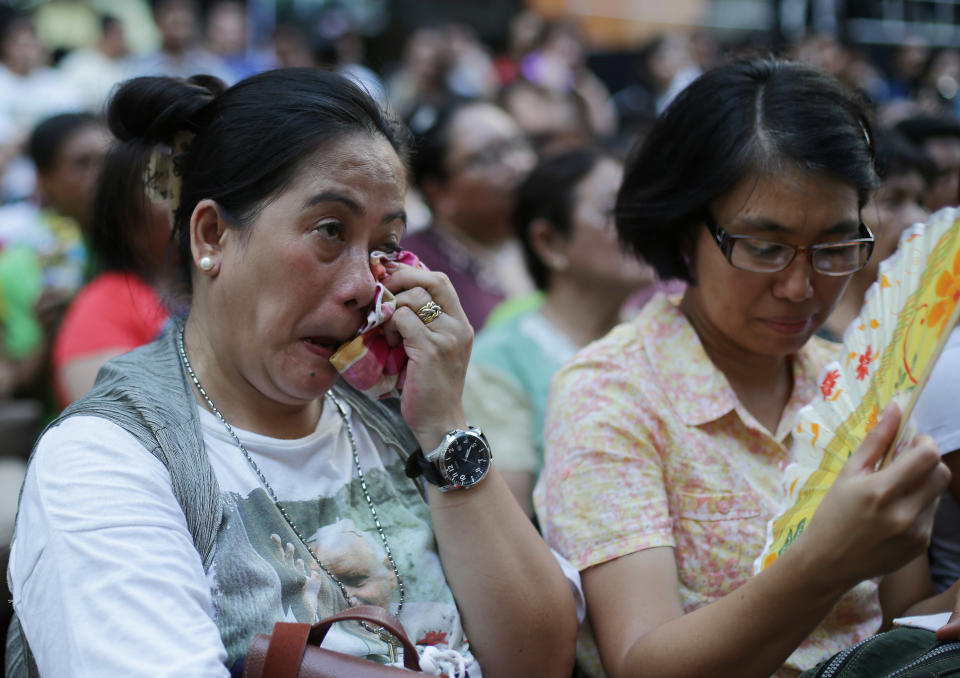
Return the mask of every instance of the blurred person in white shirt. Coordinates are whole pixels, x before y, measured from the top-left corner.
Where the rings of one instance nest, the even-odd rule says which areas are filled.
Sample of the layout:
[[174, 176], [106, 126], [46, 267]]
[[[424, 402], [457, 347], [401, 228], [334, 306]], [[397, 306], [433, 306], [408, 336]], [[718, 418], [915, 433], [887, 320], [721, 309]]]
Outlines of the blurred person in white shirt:
[[[48, 52], [38, 38], [34, 23], [30, 15], [7, 10], [5, 14], [0, 11], [0, 147], [17, 148], [24, 143], [31, 129], [40, 121], [54, 114], [83, 110], [83, 100], [76, 88], [58, 71], [48, 67]], [[34, 191], [34, 174], [28, 159], [17, 153], [0, 176], [0, 203], [27, 197]]]
[[125, 77], [125, 59], [128, 51], [124, 24], [120, 19], [111, 15], [103, 15], [100, 20], [101, 28], [101, 35], [96, 45], [89, 48], [75, 50], [66, 55], [57, 67], [76, 87], [82, 93], [86, 110], [96, 114], [102, 113], [106, 101], [113, 87]]

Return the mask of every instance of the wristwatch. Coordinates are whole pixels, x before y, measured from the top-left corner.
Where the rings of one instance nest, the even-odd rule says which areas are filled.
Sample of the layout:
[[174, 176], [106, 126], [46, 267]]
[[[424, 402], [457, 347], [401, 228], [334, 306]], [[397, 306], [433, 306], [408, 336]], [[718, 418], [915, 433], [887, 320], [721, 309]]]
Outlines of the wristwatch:
[[426, 455], [419, 449], [408, 458], [405, 474], [413, 478], [422, 474], [428, 482], [437, 486], [444, 492], [457, 489], [469, 489], [481, 482], [488, 472], [492, 461], [492, 454], [486, 438], [479, 427], [470, 427], [469, 430], [454, 429], [445, 434], [444, 438], [436, 448]]

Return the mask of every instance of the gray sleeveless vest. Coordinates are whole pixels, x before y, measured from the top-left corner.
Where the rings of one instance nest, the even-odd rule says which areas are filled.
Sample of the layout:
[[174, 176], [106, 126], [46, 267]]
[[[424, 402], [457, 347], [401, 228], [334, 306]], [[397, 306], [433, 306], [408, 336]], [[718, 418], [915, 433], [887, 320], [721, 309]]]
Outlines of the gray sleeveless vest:
[[[46, 428], [54, 427], [65, 418], [76, 415], [98, 416], [111, 421], [130, 433], [169, 469], [174, 493], [183, 511], [195, 545], [207, 571], [213, 561], [217, 532], [221, 522], [220, 489], [204, 448], [198, 410], [189, 378], [182, 365], [177, 346], [180, 323], [174, 321], [156, 341], [110, 361], [100, 371], [93, 389], [85, 396], [71, 405]], [[419, 446], [402, 418], [396, 401], [374, 401], [340, 380], [333, 388], [335, 395], [348, 403], [367, 427], [373, 431], [404, 460]], [[39, 673], [15, 615], [6, 634], [6, 678], [38, 678]]]

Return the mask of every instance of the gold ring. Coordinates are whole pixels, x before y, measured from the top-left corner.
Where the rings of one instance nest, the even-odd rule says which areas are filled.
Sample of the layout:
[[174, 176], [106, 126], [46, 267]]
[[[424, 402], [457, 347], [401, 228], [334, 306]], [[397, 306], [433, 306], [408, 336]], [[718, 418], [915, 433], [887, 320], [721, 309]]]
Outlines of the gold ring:
[[443, 311], [441, 307], [433, 301], [431, 300], [423, 306], [415, 313], [426, 326], [442, 315]]

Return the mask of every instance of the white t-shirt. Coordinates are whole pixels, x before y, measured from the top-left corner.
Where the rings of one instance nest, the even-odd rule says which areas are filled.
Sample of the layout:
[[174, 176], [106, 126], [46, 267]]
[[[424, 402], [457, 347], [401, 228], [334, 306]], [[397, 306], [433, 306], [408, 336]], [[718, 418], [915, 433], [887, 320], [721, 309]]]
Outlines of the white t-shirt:
[[[333, 582], [320, 572], [288, 527], [234, 441], [214, 415], [201, 409], [201, 424], [206, 450], [220, 486], [223, 512], [213, 564], [206, 574], [172, 490], [168, 470], [131, 435], [103, 418], [72, 416], [43, 435], [27, 474], [9, 565], [13, 603], [43, 676], [161, 676], [222, 677], [247, 648], [254, 632], [269, 632], [276, 620], [314, 622], [318, 616], [318, 601], [342, 600]], [[358, 601], [396, 608], [399, 598], [396, 580], [360, 487], [345, 427], [333, 404], [327, 401], [314, 434], [298, 440], [279, 440], [239, 430], [235, 431], [313, 549]], [[361, 466], [407, 592], [401, 618], [408, 635], [417, 645], [456, 649], [473, 661], [416, 487], [404, 477], [401, 460], [370, 432], [351, 414]], [[386, 654], [386, 645], [354, 624], [337, 624], [323, 646], [361, 656]], [[475, 661], [469, 678], [481, 675]]]
[[[919, 432], [933, 437], [944, 455], [960, 450], [960, 418], [957, 404], [960, 399], [960, 328], [954, 328], [917, 402], [913, 415], [916, 420]], [[935, 519], [930, 548], [931, 572], [937, 592], [943, 591], [960, 578], [960, 507], [949, 488], [942, 495]]]
[[81, 111], [85, 108], [82, 95], [65, 76], [55, 69], [49, 68], [39, 68], [24, 76], [12, 72], [4, 65], [0, 63], [0, 129], [5, 133], [0, 138], [0, 145], [15, 141], [22, 135], [26, 135], [41, 121], [56, 114]]

